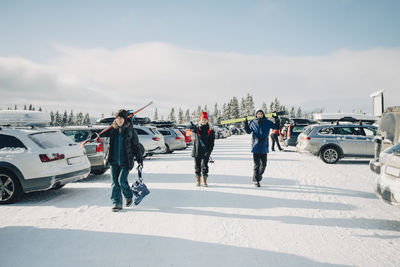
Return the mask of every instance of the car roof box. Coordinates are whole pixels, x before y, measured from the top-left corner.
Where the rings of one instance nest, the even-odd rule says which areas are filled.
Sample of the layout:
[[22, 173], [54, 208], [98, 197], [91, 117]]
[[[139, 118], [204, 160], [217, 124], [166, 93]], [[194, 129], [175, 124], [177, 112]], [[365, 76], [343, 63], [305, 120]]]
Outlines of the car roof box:
[[50, 121], [50, 117], [48, 113], [39, 111], [16, 110], [0, 110], [0, 126], [6, 126], [22, 127], [24, 126], [35, 127], [47, 126]]

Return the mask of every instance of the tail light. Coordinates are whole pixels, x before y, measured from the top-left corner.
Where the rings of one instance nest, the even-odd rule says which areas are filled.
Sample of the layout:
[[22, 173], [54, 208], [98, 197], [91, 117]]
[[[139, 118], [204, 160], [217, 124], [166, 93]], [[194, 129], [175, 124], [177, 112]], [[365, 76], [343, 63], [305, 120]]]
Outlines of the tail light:
[[159, 141], [161, 139], [158, 137], [153, 137], [152, 139], [155, 141]]
[[309, 137], [303, 137], [302, 139], [306, 141], [312, 139]]
[[97, 153], [102, 152], [104, 151], [104, 147], [103, 142], [99, 136], [97, 139], [96, 151]]
[[175, 140], [181, 140], [183, 138], [179, 137], [175, 137]]
[[287, 138], [290, 138], [291, 135], [290, 134], [292, 126], [293, 125], [289, 125], [287, 132]]
[[55, 153], [53, 154], [40, 154], [39, 156], [41, 161], [44, 162], [49, 162], [57, 160], [64, 159], [65, 157], [65, 155], [63, 154]]

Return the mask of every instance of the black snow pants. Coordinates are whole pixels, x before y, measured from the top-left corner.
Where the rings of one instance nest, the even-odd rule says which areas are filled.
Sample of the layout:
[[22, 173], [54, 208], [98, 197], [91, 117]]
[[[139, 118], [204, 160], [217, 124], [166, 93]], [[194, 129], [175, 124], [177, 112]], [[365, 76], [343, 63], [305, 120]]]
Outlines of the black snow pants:
[[282, 149], [279, 142], [278, 137], [278, 135], [273, 133], [271, 133], [271, 136], [270, 134], [272, 141], [272, 151], [275, 151], [275, 143], [276, 143], [279, 150], [283, 150]]
[[209, 159], [208, 157], [204, 158], [196, 157], [194, 158], [195, 162], [195, 172], [196, 176], [201, 176], [201, 173], [203, 177], [208, 177], [208, 172], [209, 170], [208, 165]]
[[253, 176], [253, 180], [254, 182], [263, 180], [262, 179], [262, 176], [266, 168], [267, 164], [267, 154], [253, 154], [254, 168]]

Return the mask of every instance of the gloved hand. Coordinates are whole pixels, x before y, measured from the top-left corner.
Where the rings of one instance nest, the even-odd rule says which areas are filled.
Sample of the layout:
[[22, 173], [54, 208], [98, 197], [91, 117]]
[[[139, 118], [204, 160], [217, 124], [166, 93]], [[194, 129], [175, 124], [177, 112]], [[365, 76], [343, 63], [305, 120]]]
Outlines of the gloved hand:
[[92, 140], [97, 139], [99, 137], [98, 133], [94, 132], [96, 131], [90, 130], [89, 129], [88, 137]]
[[138, 166], [137, 169], [143, 169], [143, 162], [138, 162]]

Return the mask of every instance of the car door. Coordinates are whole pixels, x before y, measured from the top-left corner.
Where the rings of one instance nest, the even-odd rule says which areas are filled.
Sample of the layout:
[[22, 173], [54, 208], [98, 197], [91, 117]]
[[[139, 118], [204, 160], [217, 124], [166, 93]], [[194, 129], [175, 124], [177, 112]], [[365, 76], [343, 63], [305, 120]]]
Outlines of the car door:
[[363, 155], [365, 150], [364, 151], [363, 145], [364, 141], [361, 137], [363, 132], [361, 128], [359, 127], [345, 126], [341, 126], [343, 127], [337, 127], [336, 129], [337, 137], [339, 141], [339, 143], [345, 155]]
[[371, 127], [363, 127], [362, 129], [364, 133], [364, 137], [363, 135], [364, 141], [363, 147], [364, 149], [364, 154], [367, 156], [374, 156], [375, 146], [374, 138], [376, 134], [376, 129]]

